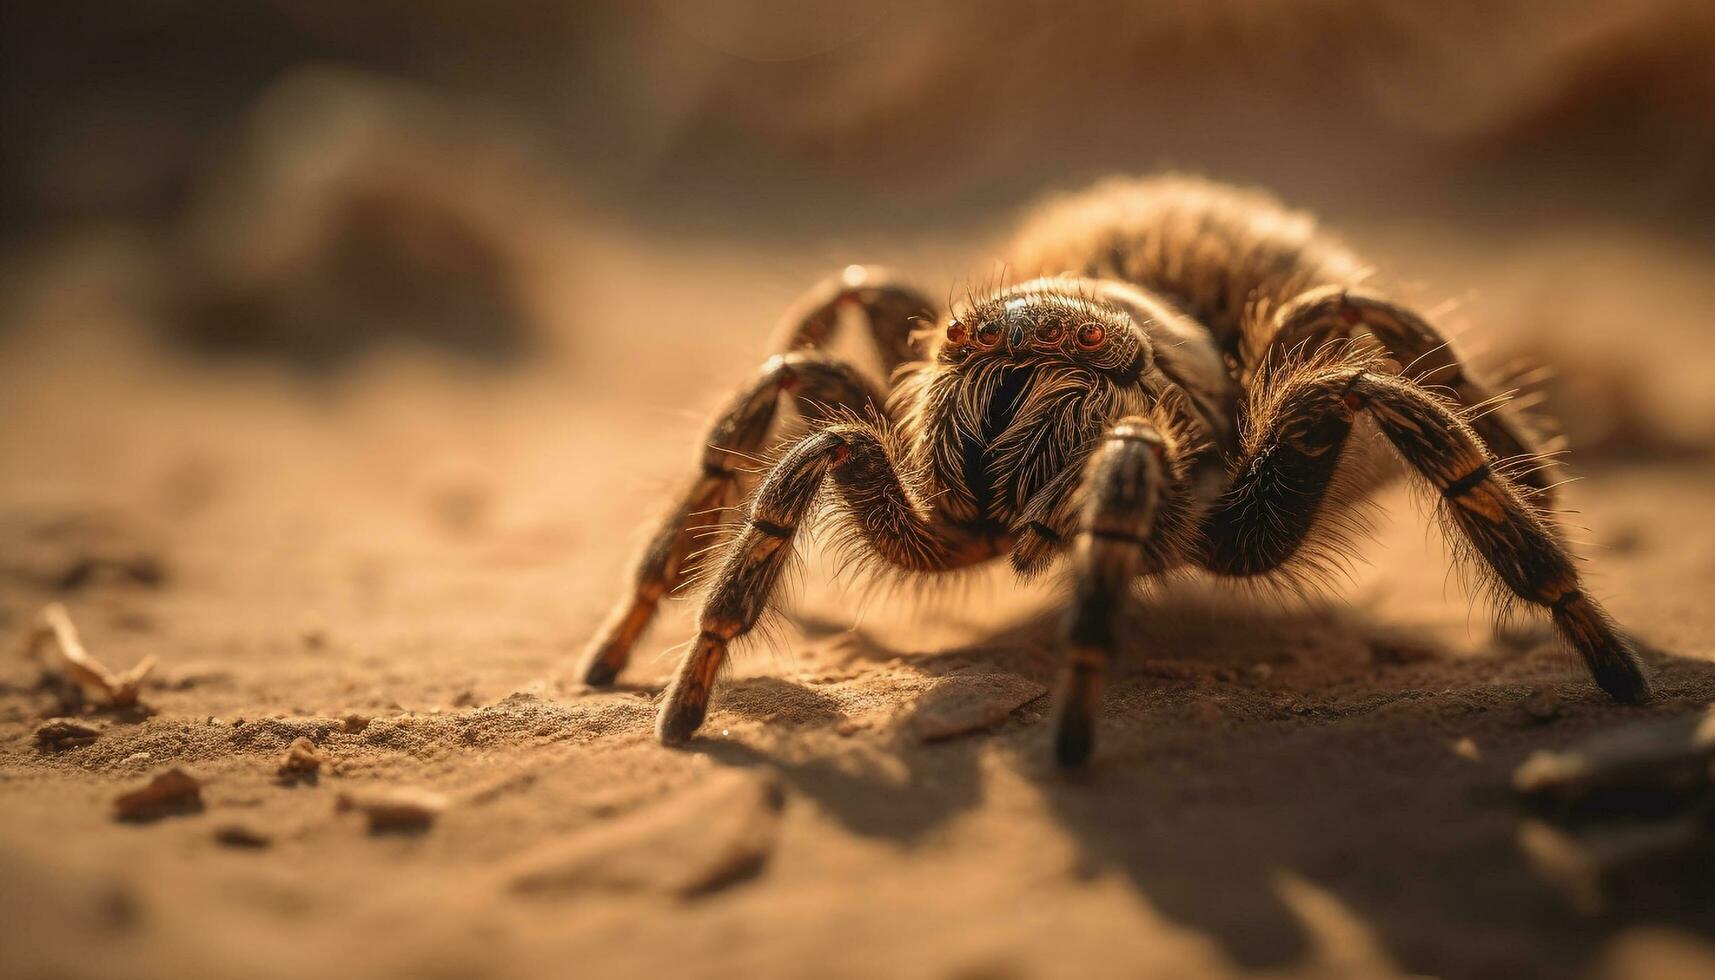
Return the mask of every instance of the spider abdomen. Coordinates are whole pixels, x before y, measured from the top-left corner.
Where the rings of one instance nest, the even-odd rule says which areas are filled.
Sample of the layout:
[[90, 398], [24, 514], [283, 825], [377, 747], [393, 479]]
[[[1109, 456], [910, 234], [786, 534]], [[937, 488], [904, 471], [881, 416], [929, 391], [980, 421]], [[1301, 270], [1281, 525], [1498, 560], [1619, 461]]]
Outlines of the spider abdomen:
[[1240, 189], [1193, 177], [1116, 178], [1050, 201], [1030, 213], [1016, 235], [1008, 255], [1013, 268], [1026, 275], [1074, 275], [1127, 282], [1142, 287], [1178, 305], [1210, 331], [1223, 351], [1236, 357], [1247, 336], [1267, 320], [1256, 316], [1320, 285], [1352, 285], [1362, 278], [1364, 266], [1346, 247], [1319, 229], [1311, 215], [1290, 209], [1267, 192]]

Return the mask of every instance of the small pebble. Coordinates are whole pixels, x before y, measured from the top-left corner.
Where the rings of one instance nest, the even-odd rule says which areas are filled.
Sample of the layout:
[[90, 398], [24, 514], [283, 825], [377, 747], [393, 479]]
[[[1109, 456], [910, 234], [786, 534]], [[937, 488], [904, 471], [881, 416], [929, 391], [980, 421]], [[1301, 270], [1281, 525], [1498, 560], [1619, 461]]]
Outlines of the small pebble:
[[425, 829], [449, 806], [449, 800], [440, 794], [415, 788], [400, 787], [388, 789], [377, 789], [341, 794], [336, 802], [336, 812], [358, 811], [365, 816], [371, 833], [406, 832]]
[[128, 821], [148, 821], [172, 814], [193, 812], [203, 809], [200, 795], [201, 781], [178, 767], [157, 774], [148, 784], [120, 795], [114, 801], [116, 819]]
[[1547, 722], [1559, 717], [1563, 712], [1563, 705], [1558, 693], [1550, 689], [1541, 689], [1533, 692], [1522, 701], [1521, 706], [1525, 713], [1536, 722]]
[[272, 845], [272, 837], [240, 824], [228, 824], [217, 828], [214, 833], [215, 841], [229, 847], [248, 849], [262, 849]]
[[310, 778], [318, 773], [325, 759], [312, 741], [306, 737], [297, 737], [288, 747], [277, 768], [277, 774], [282, 780], [293, 781]]
[[40, 748], [45, 751], [57, 751], [85, 746], [94, 742], [101, 735], [101, 730], [85, 723], [71, 718], [55, 718], [45, 722], [36, 729], [34, 736]]
[[1225, 720], [1225, 714], [1218, 704], [1208, 700], [1200, 700], [1192, 704], [1188, 713], [1191, 719], [1201, 724], [1212, 725], [1219, 724]]

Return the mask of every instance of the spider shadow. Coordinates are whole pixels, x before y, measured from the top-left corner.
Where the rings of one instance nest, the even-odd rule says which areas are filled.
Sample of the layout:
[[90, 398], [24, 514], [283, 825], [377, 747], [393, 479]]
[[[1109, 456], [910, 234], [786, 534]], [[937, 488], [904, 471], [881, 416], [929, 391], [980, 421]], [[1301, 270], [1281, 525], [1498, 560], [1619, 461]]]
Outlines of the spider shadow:
[[[1135, 610], [1126, 658], [1139, 665], [1116, 675], [1105, 704], [1101, 748], [1090, 771], [1063, 777], [1046, 764], [1046, 732], [1013, 746], [1060, 824], [1076, 839], [1092, 873], [1120, 874], [1162, 915], [1210, 937], [1242, 969], [1288, 968], [1351, 954], [1352, 938], [1305, 903], [1299, 881], [1328, 896], [1365, 942], [1408, 972], [1443, 976], [1489, 971], [1511, 976], [1564, 975], [1587, 963], [1605, 937], [1626, 921], [1672, 922], [1710, 937], [1714, 923], [1702, 874], [1634, 884], [1626, 910], [1594, 926], [1538, 880], [1516, 845], [1520, 814], [1507, 790], [1513, 769], [1535, 749], [1561, 746], [1579, 734], [1715, 698], [1715, 664], [1652, 651], [1663, 707], [1614, 707], [1585, 680], [1581, 668], [1542, 631], [1515, 628], [1490, 649], [1460, 652], [1433, 628], [1376, 623], [1361, 613], [1326, 606], [1289, 613], [1190, 603], [1161, 619]], [[1547, 688], [1559, 697], [1559, 716], [1546, 724], [1520, 706], [1529, 693]]]
[[[799, 795], [809, 799], [851, 833], [911, 845], [959, 813], [979, 805], [983, 797], [979, 766], [982, 747], [980, 740], [962, 739], [928, 743], [911, 736], [913, 712], [906, 713], [901, 723], [876, 737], [874, 733], [851, 729], [852, 738], [836, 734], [851, 721], [836, 700], [808, 686], [784, 679], [763, 677], [739, 681], [723, 692], [722, 709], [771, 723], [790, 721], [792, 730], [763, 744], [721, 739], [697, 739], [689, 747], [725, 765], [768, 770]], [[917, 667], [924, 675], [939, 676], [955, 673], [971, 664], [960, 658], [934, 657]], [[831, 752], [828, 740], [805, 746], [804, 729], [817, 727], [835, 732]]]
[[[1234, 964], [1247, 969], [1285, 968], [1338, 954], [1339, 932], [1307, 910], [1296, 880], [1324, 893], [1381, 952], [1412, 972], [1550, 975], [1574, 971], [1624, 918], [1593, 927], [1536, 879], [1515, 845], [1519, 814], [1505, 790], [1512, 770], [1532, 749], [1563, 745], [1580, 733], [1666, 709], [1617, 709], [1588, 687], [1574, 662], [1537, 629], [1502, 633], [1493, 649], [1459, 651], [1433, 628], [1381, 624], [1339, 605], [1280, 610], [1239, 602], [1180, 597], [1131, 607], [1101, 723], [1101, 747], [1090, 771], [1066, 776], [1048, 764], [1047, 699], [1026, 705], [991, 733], [927, 745], [900, 732], [807, 748], [789, 732], [765, 745], [705, 741], [698, 750], [725, 764], [769, 769], [853, 833], [913, 843], [984, 800], [983, 757], [996, 751], [1031, 783], [1079, 851], [1081, 876], [1119, 875], [1159, 914], [1213, 939]], [[941, 677], [979, 666], [1052, 683], [1057, 612], [1050, 610], [945, 651], [906, 657], [862, 630], [849, 631], [854, 659], [902, 664]], [[1663, 701], [1715, 701], [1715, 665], [1653, 652]], [[1636, 905], [1650, 921], [1668, 921], [1715, 937], [1715, 922], [1686, 909], [1705, 908], [1645, 882]], [[773, 696], [796, 699], [825, 725], [843, 718], [834, 700], [786, 680], [752, 684], [757, 705]], [[1527, 695], [1545, 687], [1558, 692], [1560, 717], [1545, 725], [1519, 706]], [[1452, 749], [1463, 737], [1480, 747], [1474, 760]]]
[[[756, 742], [699, 738], [689, 748], [727, 765], [767, 769], [848, 831], [863, 837], [884, 838], [907, 846], [916, 843], [958, 815], [978, 806], [985, 799], [980, 766], [991, 740], [980, 737], [925, 738], [918, 733], [919, 715], [934, 712], [946, 703], [924, 691], [904, 711], [881, 724], [849, 718], [837, 700], [807, 685], [777, 677], [762, 676], [735, 680], [722, 690], [719, 709], [786, 728], [779, 736]], [[911, 682], [930, 688], [942, 681], [1000, 676], [1050, 689], [1059, 660], [1051, 644], [1042, 641], [1056, 629], [1052, 613], [1037, 614], [973, 641], [929, 654], [899, 650], [865, 627], [795, 613], [792, 626], [814, 642], [837, 639], [847, 663], [861, 677], [873, 672], [886, 680], [858, 695], [890, 703], [897, 695], [898, 671], [908, 672]], [[1015, 733], [1041, 717], [1049, 699], [1041, 696], [1019, 706], [997, 729]], [[809, 735], [814, 728], [839, 733], [831, 738]]]
[[812, 800], [849, 831], [860, 836], [887, 838], [909, 846], [955, 815], [976, 806], [983, 800], [976, 753], [966, 746], [899, 746], [893, 750], [867, 751], [858, 748], [831, 758], [794, 758], [766, 748], [730, 741], [701, 744], [697, 749], [722, 764], [767, 769], [783, 780], [794, 792]]
[[[932, 698], [921, 697], [881, 731], [854, 730], [849, 738], [806, 740], [809, 729], [837, 729], [851, 722], [837, 700], [808, 685], [780, 677], [758, 676], [732, 680], [722, 690], [719, 710], [783, 728], [781, 736], [754, 740], [701, 737], [688, 747], [723, 764], [769, 771], [853, 834], [911, 844], [984, 801], [981, 761], [997, 742], [1011, 748], [1020, 766], [1046, 750], [1037, 733], [1051, 698], [1044, 696], [1022, 705], [988, 733], [928, 741], [913, 734], [919, 714], [930, 709]], [[899, 650], [865, 628], [806, 618], [795, 625], [809, 636], [823, 639], [838, 634], [850, 662], [860, 669], [885, 664], [931, 682], [964, 674], [1009, 675], [1051, 689], [1060, 663], [1055, 644], [1060, 610], [1054, 605], [958, 645], [928, 654]], [[1205, 671], [1230, 676], [1239, 668], [1279, 660], [1280, 650], [1253, 645], [1212, 658], [1175, 647], [1167, 656], [1136, 657], [1124, 676], [1179, 678]], [[1157, 613], [1146, 618], [1155, 623], [1178, 623], [1184, 616]]]

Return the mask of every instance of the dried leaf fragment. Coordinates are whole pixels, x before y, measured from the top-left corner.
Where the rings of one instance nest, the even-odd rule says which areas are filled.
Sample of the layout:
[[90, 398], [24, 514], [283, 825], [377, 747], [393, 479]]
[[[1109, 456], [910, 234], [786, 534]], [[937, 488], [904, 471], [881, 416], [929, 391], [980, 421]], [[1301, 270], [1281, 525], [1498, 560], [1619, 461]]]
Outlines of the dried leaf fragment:
[[128, 821], [149, 821], [170, 815], [200, 811], [203, 805], [200, 794], [202, 782], [180, 768], [172, 768], [156, 775], [147, 785], [123, 794], [115, 799], [116, 819]]
[[63, 666], [62, 672], [83, 687], [100, 692], [113, 707], [124, 708], [137, 704], [142, 682], [157, 664], [153, 656], [147, 657], [127, 671], [115, 672], [91, 656], [84, 647], [65, 607], [57, 601], [42, 608], [26, 640], [25, 657], [40, 658], [44, 647], [52, 640]]
[[336, 803], [336, 812], [358, 811], [365, 815], [370, 833], [402, 832], [419, 831], [427, 828], [449, 805], [448, 799], [441, 794], [417, 788], [399, 787], [342, 793]]
[[40, 748], [45, 751], [57, 751], [89, 745], [101, 735], [101, 729], [72, 718], [54, 718], [44, 722], [36, 729], [34, 736]]

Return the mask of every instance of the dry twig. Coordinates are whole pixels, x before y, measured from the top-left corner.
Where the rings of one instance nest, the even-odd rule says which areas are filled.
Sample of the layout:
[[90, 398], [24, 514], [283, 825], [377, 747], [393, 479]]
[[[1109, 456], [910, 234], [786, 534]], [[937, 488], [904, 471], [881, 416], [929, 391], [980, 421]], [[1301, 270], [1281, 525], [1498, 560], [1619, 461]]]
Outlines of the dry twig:
[[44, 648], [52, 641], [63, 663], [63, 673], [83, 687], [103, 693], [110, 705], [118, 709], [137, 705], [142, 682], [156, 665], [156, 657], [148, 656], [127, 671], [115, 672], [91, 656], [84, 647], [65, 607], [57, 602], [43, 607], [26, 639], [25, 657], [40, 659]]

